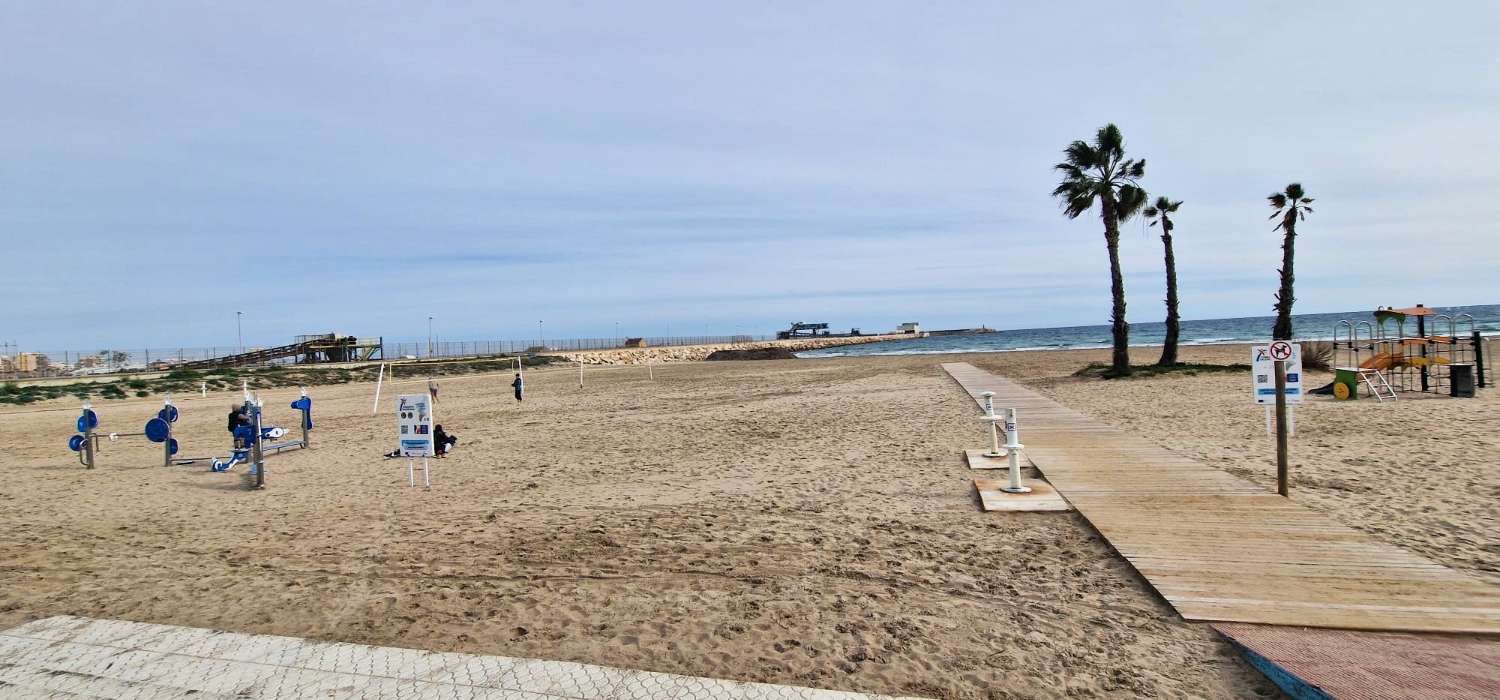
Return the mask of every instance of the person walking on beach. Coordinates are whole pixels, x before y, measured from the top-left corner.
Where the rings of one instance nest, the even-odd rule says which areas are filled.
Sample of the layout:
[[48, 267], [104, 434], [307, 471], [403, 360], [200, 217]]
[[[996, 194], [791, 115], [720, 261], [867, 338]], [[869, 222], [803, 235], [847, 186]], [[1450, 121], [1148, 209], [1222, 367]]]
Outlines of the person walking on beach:
[[514, 390], [515, 400], [519, 402], [523, 401], [524, 389], [524, 381], [522, 376], [520, 373], [516, 373], [514, 381], [511, 384]]
[[438, 384], [429, 376], [428, 385], [429, 393], [434, 404], [438, 402], [438, 397], [439, 391]]

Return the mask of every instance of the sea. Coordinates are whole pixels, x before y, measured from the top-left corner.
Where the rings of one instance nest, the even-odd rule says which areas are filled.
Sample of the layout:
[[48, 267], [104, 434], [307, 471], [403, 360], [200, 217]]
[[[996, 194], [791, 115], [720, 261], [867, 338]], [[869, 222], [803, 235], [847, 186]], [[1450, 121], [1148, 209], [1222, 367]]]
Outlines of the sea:
[[[1110, 325], [1097, 325], [1047, 328], [1003, 329], [991, 334], [941, 336], [836, 347], [796, 353], [800, 357], [864, 356], [1102, 348], [1111, 346]], [[1237, 344], [1269, 341], [1275, 320], [1274, 315], [1239, 318], [1183, 320], [1180, 329], [1180, 345]], [[1299, 340], [1327, 340], [1332, 338], [1336, 324], [1345, 319], [1375, 322], [1372, 310], [1293, 315], [1294, 337]], [[1450, 307], [1432, 307], [1435, 313], [1456, 317], [1464, 313], [1473, 318], [1473, 328], [1486, 336], [1500, 335], [1500, 304]], [[1159, 346], [1164, 342], [1165, 326], [1164, 322], [1141, 322], [1130, 325], [1130, 346]], [[1457, 332], [1466, 336], [1470, 329], [1467, 320], [1458, 324]], [[1410, 320], [1407, 333], [1415, 333], [1415, 321]], [[1445, 320], [1439, 332], [1448, 331]]]

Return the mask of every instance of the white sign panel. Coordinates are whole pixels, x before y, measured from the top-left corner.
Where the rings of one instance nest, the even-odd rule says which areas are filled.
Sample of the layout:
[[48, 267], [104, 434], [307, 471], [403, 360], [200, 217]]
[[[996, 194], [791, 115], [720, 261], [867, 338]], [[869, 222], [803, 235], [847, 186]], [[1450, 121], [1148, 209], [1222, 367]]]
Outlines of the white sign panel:
[[1287, 404], [1303, 404], [1302, 375], [1302, 366], [1300, 344], [1283, 341], [1276, 341], [1268, 345], [1260, 346], [1252, 346], [1252, 363], [1253, 397], [1256, 404], [1265, 405], [1274, 405], [1276, 401], [1275, 378], [1275, 361], [1285, 361], [1285, 395]]
[[400, 455], [408, 457], [430, 457], [435, 455], [433, 433], [433, 419], [430, 394], [422, 394], [399, 395], [397, 405], [398, 411], [397, 422]]

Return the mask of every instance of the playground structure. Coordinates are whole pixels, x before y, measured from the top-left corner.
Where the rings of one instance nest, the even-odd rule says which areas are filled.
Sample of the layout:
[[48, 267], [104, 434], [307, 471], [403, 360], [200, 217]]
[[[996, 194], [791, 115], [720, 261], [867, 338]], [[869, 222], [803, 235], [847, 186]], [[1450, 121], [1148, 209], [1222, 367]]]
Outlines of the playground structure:
[[282, 442], [267, 442], [285, 437], [288, 431], [280, 426], [265, 427], [262, 422], [264, 403], [259, 396], [245, 388], [242, 409], [248, 420], [246, 424], [237, 426], [233, 432], [234, 444], [230, 456], [224, 459], [214, 459], [210, 468], [212, 472], [222, 473], [231, 471], [235, 465], [245, 463], [250, 465], [249, 473], [253, 478], [253, 488], [264, 488], [265, 476], [264, 460], [268, 454], [274, 455], [289, 449], [306, 449], [310, 447], [310, 435], [313, 425], [311, 412], [312, 400], [303, 387], [299, 398], [291, 403], [290, 407], [299, 411], [300, 419], [301, 438]]
[[[1452, 396], [1472, 396], [1475, 388], [1485, 384], [1485, 357], [1481, 336], [1469, 314], [1445, 315], [1419, 304], [1406, 309], [1382, 308], [1374, 312], [1375, 321], [1343, 320], [1334, 326], [1335, 379], [1331, 384], [1310, 393], [1332, 394], [1338, 400], [1357, 400], [1361, 384], [1379, 401], [1394, 400], [1399, 392], [1447, 393]], [[1407, 335], [1407, 324], [1415, 318], [1415, 335]]]
[[154, 418], [147, 421], [141, 432], [125, 433], [111, 432], [106, 434], [98, 431], [99, 419], [90, 401], [85, 400], [76, 423], [78, 433], [69, 438], [68, 448], [78, 454], [79, 463], [88, 469], [95, 469], [101, 440], [106, 439], [112, 443], [126, 437], [144, 437], [151, 442], [163, 444], [163, 466], [171, 466], [175, 464], [190, 464], [200, 460], [211, 459], [206, 457], [176, 457], [179, 445], [173, 434], [172, 425], [179, 419], [179, 410], [173, 405], [169, 394], [165, 399], [163, 407]]

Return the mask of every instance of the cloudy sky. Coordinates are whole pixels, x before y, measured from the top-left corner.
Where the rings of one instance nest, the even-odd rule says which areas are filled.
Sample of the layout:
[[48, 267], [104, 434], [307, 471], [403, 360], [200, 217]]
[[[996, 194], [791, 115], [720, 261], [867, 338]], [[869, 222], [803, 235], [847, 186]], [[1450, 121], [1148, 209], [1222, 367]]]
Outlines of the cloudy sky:
[[[1146, 188], [1182, 200], [1176, 243], [1187, 319], [1270, 314], [1280, 252], [1264, 196], [1297, 179], [1319, 200], [1298, 241], [1298, 311], [1318, 312], [1413, 304], [1499, 303], [1500, 221], [1500, 57], [1491, 34], [1500, 22], [1494, 2], [1269, 3], [940, 3], [214, 3], [7, 2], [0, 6], [0, 231], [5, 243], [0, 339], [38, 349], [232, 344], [235, 311], [244, 311], [247, 344], [276, 343], [312, 331], [425, 339], [428, 314], [445, 340], [532, 337], [541, 318], [550, 337], [627, 334], [768, 332], [798, 318], [875, 330], [913, 319], [931, 327], [986, 325], [1009, 328], [1108, 322], [1108, 266], [1098, 218], [1066, 220], [1049, 194], [1061, 148], [1111, 120], [1123, 128], [1130, 154], [1148, 159]], [[1132, 322], [1161, 319], [1160, 240], [1132, 221], [1122, 237]]]

